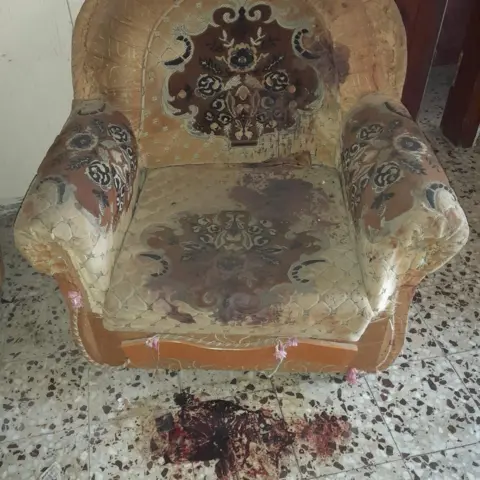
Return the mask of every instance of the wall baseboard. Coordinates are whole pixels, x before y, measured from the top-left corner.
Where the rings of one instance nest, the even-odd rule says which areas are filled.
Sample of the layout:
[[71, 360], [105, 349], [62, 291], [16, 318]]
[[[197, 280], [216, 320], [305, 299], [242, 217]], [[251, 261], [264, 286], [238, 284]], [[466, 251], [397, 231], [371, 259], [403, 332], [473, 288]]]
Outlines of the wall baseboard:
[[13, 214], [17, 212], [20, 207], [22, 201], [22, 197], [17, 197], [15, 198], [0, 198], [0, 216], [5, 216]]

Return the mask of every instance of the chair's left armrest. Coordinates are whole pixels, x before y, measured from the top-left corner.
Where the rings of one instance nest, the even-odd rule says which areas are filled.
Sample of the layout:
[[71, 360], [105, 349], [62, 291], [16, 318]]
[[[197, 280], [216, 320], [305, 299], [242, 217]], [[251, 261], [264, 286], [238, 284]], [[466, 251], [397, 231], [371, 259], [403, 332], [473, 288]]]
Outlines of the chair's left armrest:
[[343, 132], [343, 147], [340, 169], [342, 173], [344, 192], [356, 230], [359, 259], [362, 267], [365, 283], [374, 308], [380, 309], [407, 273], [414, 271], [421, 274], [427, 274], [439, 268], [457, 253], [467, 241], [469, 230], [465, 215], [436, 157], [417, 124], [412, 119], [403, 105], [380, 95], [369, 95], [363, 99], [347, 118]]
[[76, 282], [91, 310], [96, 313], [101, 312], [114, 264], [132, 216], [138, 189], [137, 144], [127, 118], [101, 101], [74, 101], [71, 114], [60, 133], [46, 155], [26, 195], [16, 220], [14, 230], [16, 246], [38, 271], [51, 275], [69, 273], [74, 275]]

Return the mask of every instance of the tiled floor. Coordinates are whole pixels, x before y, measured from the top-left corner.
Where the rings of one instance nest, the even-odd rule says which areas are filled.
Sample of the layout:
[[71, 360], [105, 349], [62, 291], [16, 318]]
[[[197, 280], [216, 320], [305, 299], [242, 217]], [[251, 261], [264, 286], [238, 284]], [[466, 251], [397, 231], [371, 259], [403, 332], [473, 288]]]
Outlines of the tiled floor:
[[[480, 337], [478, 325], [480, 306], [480, 150], [453, 149], [440, 135], [437, 127], [441, 110], [440, 100], [445, 97], [452, 72], [436, 69], [420, 122], [433, 144], [471, 222], [471, 239], [461, 254], [422, 284], [410, 313], [410, 328], [403, 354], [387, 372], [363, 377], [356, 386], [351, 386], [334, 376], [304, 375], [276, 375], [271, 383], [264, 375], [251, 373], [186, 371], [180, 373], [132, 371], [93, 367], [84, 361], [69, 338], [66, 312], [54, 282], [35, 273], [14, 249], [11, 228], [13, 216], [7, 214], [0, 217], [0, 239], [7, 271], [2, 295], [0, 333], [1, 362], [0, 381], [0, 479], [37, 479], [44, 470], [56, 462], [61, 466], [63, 479], [215, 479], [213, 464], [188, 464], [174, 468], [149, 461], [146, 451], [148, 434], [143, 436], [150, 414], [173, 408], [173, 394], [187, 388], [199, 398], [234, 398], [246, 407], [267, 407], [287, 419], [300, 415], [310, 416], [324, 409], [349, 418], [353, 428], [352, 440], [333, 458], [321, 461], [298, 441], [291, 454], [283, 459], [279, 479], [304, 480], [326, 476], [333, 479], [480, 479]], [[119, 410], [119, 399], [128, 399], [133, 407], [127, 411]]]

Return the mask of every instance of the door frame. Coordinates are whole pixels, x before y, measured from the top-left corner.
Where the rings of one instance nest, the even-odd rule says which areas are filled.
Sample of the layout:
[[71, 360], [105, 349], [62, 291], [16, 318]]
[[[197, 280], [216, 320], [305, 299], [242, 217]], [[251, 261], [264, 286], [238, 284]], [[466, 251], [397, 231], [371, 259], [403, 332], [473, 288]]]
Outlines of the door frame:
[[441, 29], [447, 5], [447, 0], [395, 0], [401, 13], [406, 30], [408, 58], [407, 73], [402, 96], [402, 101], [414, 119], [417, 118], [426, 87]]

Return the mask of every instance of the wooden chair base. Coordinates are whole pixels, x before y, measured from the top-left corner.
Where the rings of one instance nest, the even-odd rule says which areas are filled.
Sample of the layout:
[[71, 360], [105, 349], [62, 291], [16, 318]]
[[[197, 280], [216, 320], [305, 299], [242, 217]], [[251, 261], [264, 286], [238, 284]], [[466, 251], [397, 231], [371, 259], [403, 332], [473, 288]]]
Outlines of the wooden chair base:
[[[202, 336], [187, 338], [167, 336], [159, 339], [158, 351], [146, 345], [146, 341], [151, 335], [144, 332], [114, 332], [104, 328], [102, 318], [89, 312], [87, 306], [75, 309], [68, 300], [68, 291], [79, 291], [77, 282], [65, 274], [55, 276], [70, 310], [72, 331], [77, 343], [87, 358], [94, 363], [141, 368], [165, 368], [178, 370], [192, 368], [234, 370], [274, 370], [278, 364], [275, 355], [275, 339], [257, 337], [248, 339], [231, 336], [220, 340], [213, 336]], [[403, 346], [408, 318], [408, 309], [416, 286], [421, 278], [417, 276], [402, 287], [397, 299], [398, 305], [393, 318], [383, 318], [369, 325], [359, 342], [353, 343], [300, 339], [297, 347], [288, 347], [286, 360], [281, 364], [279, 371], [292, 372], [346, 372], [350, 367], [367, 372], [375, 372], [387, 368], [399, 354]]]
[[[234, 346], [222, 347], [213, 347], [187, 341], [160, 341], [158, 352], [145, 344], [145, 339], [122, 342], [122, 348], [132, 367], [149, 368], [156, 367], [160, 361], [166, 368], [175, 369], [193, 368], [231, 370], [272, 370], [276, 368], [278, 362], [275, 357], [275, 344], [260, 346], [252, 346], [235, 348]], [[308, 371], [309, 367], [329, 366], [346, 369], [357, 354], [357, 346], [353, 344], [339, 343], [310, 340], [300, 340], [297, 347], [289, 347], [287, 351], [287, 357], [281, 366], [283, 371]]]

